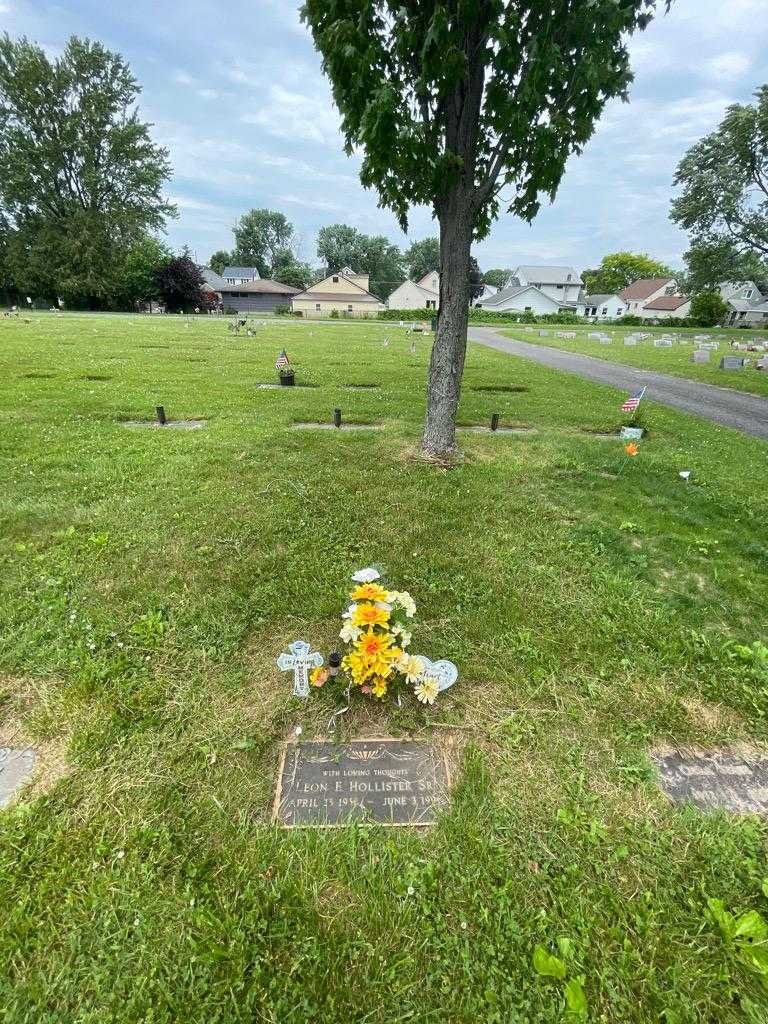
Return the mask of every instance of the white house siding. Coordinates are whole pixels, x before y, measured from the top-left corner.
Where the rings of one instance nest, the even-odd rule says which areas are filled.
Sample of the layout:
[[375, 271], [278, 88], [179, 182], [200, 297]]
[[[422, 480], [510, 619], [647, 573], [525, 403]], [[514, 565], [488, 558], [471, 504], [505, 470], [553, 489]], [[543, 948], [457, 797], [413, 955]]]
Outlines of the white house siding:
[[515, 295], [498, 301], [496, 296], [483, 304], [483, 308], [492, 312], [514, 311], [519, 312], [529, 311], [536, 315], [557, 313], [559, 309], [559, 303], [539, 290], [532, 288], [527, 288]]
[[438, 309], [438, 293], [428, 293], [413, 282], [407, 280], [391, 293], [387, 301], [388, 308], [401, 310], [420, 309]]
[[609, 299], [598, 304], [587, 302], [584, 308], [579, 312], [583, 312], [585, 316], [599, 320], [604, 319], [617, 319], [624, 315], [627, 311], [627, 305], [617, 296], [611, 296]]

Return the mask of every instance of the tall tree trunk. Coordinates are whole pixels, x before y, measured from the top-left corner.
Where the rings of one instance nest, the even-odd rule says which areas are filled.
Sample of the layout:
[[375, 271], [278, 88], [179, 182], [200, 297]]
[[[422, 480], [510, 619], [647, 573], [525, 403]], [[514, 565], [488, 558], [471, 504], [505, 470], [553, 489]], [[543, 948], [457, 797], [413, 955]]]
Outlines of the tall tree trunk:
[[457, 189], [440, 211], [440, 293], [438, 325], [430, 361], [426, 416], [422, 445], [425, 454], [441, 457], [455, 451], [455, 425], [465, 358], [469, 304], [469, 270], [473, 225], [469, 200], [463, 190]]

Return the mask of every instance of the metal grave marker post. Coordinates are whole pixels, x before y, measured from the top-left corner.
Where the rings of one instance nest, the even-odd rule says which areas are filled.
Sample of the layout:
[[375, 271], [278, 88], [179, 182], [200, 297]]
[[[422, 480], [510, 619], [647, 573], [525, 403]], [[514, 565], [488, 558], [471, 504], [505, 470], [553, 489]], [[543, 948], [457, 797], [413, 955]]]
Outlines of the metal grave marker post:
[[277, 660], [278, 668], [283, 671], [294, 670], [294, 680], [293, 695], [302, 699], [308, 697], [310, 692], [308, 674], [309, 668], [322, 667], [324, 659], [320, 652], [311, 652], [311, 644], [300, 640], [291, 643], [287, 652], [281, 653]]

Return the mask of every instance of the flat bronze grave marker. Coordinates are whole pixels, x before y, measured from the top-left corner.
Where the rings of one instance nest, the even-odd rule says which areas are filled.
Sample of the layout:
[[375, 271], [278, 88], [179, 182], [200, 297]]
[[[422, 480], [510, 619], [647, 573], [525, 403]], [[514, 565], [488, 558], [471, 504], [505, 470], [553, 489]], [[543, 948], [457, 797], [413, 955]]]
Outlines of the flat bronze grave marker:
[[768, 756], [745, 758], [734, 751], [724, 750], [709, 751], [652, 753], [652, 758], [659, 771], [659, 780], [662, 790], [676, 803], [690, 802], [702, 810], [720, 809], [740, 813], [768, 814]]
[[274, 804], [273, 819], [284, 827], [329, 827], [346, 825], [352, 822], [367, 822], [389, 825], [421, 826], [434, 824], [439, 811], [448, 804], [449, 774], [444, 754], [435, 744], [418, 741], [390, 739], [369, 739], [340, 743], [313, 741], [286, 744], [281, 761]]

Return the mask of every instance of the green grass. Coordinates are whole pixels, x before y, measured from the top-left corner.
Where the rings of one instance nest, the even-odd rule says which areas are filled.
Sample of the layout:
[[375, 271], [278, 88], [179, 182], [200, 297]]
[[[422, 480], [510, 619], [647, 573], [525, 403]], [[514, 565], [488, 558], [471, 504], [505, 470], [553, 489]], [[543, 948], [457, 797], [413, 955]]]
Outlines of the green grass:
[[[746, 344], [768, 335], [747, 331], [718, 329], [698, 330], [671, 328], [612, 328], [596, 324], [583, 328], [553, 325], [535, 326], [528, 332], [521, 327], [499, 329], [500, 333], [517, 340], [583, 354], [609, 361], [760, 395], [768, 396], [768, 372], [756, 370], [754, 362], [761, 357], [760, 353], [732, 352], [730, 346], [731, 339]], [[718, 351], [710, 351], [710, 364], [695, 364], [691, 362], [692, 353], [697, 346], [693, 339], [696, 334], [709, 334], [712, 340], [721, 338]], [[746, 356], [753, 364], [742, 370], [723, 370], [719, 368], [720, 359], [726, 355]], [[683, 344], [677, 342], [670, 348], [655, 348], [653, 342], [664, 333], [677, 334], [684, 340]], [[628, 334], [640, 332], [653, 335], [634, 346], [624, 346], [624, 337]], [[606, 345], [587, 337], [588, 331], [602, 331], [612, 337], [612, 344]], [[558, 338], [556, 332], [577, 331], [577, 338]], [[538, 332], [542, 329], [548, 331], [548, 336], [540, 337]]]
[[[765, 639], [768, 554], [764, 523], [768, 450], [762, 442], [648, 403], [649, 438], [618, 479], [622, 445], [593, 436], [619, 426], [619, 393], [472, 344], [468, 353], [460, 420], [534, 426], [530, 435], [462, 434], [463, 463], [448, 471], [418, 460], [429, 339], [410, 340], [396, 326], [270, 323], [254, 338], [232, 338], [219, 320], [38, 317], [30, 323], [0, 321], [0, 739], [28, 734], [49, 759], [66, 749], [65, 769], [0, 817], [0, 1020], [5, 1024], [235, 1022], [551, 1022], [564, 1018], [562, 985], [532, 970], [534, 947], [571, 939], [568, 975], [583, 975], [592, 1022], [763, 1022], [768, 997], [706, 914], [706, 897], [768, 913], [764, 823], [670, 807], [654, 785], [646, 754], [653, 745], [764, 741], [768, 719], [768, 669], [757, 647], [753, 658], [736, 649]], [[351, 571], [382, 561], [392, 582], [411, 591], [419, 607], [414, 649], [458, 662], [461, 680], [434, 709], [359, 705], [343, 719], [342, 735], [430, 735], [449, 746], [457, 777], [450, 812], [429, 832], [360, 827], [327, 831], [279, 831], [268, 820], [280, 742], [300, 724], [305, 738], [322, 733], [335, 704], [325, 690], [299, 705], [273, 661], [288, 641], [302, 636], [327, 650], [335, 635]], [[258, 391], [256, 382], [275, 380], [274, 359], [284, 345], [310, 390]], [[208, 420], [199, 431], [127, 430], [120, 421], [151, 418], [158, 403], [173, 417]], [[329, 420], [338, 405], [349, 419], [384, 424], [378, 432], [292, 431], [296, 420]], [[344, 384], [379, 384], [365, 391], [344, 391]], [[474, 391], [498, 384], [523, 391]]]

